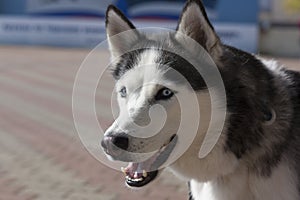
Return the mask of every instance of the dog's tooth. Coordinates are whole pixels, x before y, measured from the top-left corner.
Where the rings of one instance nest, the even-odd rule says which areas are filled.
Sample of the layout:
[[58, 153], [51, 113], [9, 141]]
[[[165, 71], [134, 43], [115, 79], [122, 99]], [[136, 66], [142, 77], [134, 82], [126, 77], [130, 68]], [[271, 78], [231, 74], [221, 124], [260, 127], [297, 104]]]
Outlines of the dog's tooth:
[[126, 171], [124, 167], [121, 167], [121, 171], [126, 175], [127, 175]]
[[147, 174], [146, 170], [143, 170], [143, 177], [145, 177], [146, 178], [148, 174]]

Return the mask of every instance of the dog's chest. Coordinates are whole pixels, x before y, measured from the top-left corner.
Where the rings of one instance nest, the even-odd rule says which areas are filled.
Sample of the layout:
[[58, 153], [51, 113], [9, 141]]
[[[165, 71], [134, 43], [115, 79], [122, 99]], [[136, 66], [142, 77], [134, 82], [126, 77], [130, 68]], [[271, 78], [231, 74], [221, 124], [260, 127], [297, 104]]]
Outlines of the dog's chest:
[[212, 194], [212, 189], [209, 184], [202, 183], [198, 183], [194, 181], [191, 181], [190, 184], [190, 200], [194, 200], [207, 199], [215, 200], [215, 199]]
[[248, 193], [245, 188], [247, 188], [245, 183], [241, 183], [240, 185], [236, 185], [236, 188], [234, 185], [230, 184], [225, 186], [215, 182], [199, 183], [195, 181], [191, 181], [190, 184], [190, 188], [193, 199], [194, 200], [201, 200], [205, 199], [214, 200], [241, 200], [239, 199], [248, 200], [254, 199], [246, 195]]
[[299, 200], [299, 194], [297, 186], [297, 177], [296, 173], [292, 170], [290, 166], [285, 163], [281, 163], [277, 168], [273, 170], [271, 177], [261, 177], [253, 175], [246, 175], [246, 173], [241, 173], [237, 175], [232, 175], [230, 179], [226, 179], [219, 181], [213, 181], [205, 183], [200, 183], [192, 180], [190, 183], [190, 189], [194, 200], [201, 200], [205, 199], [210, 200], [273, 200]]

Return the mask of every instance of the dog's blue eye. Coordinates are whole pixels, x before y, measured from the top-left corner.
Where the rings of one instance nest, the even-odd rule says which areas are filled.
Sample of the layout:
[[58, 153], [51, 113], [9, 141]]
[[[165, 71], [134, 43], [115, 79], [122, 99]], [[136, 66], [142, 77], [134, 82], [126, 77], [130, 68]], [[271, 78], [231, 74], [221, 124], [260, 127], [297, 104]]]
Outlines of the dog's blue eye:
[[160, 89], [157, 93], [155, 97], [155, 100], [165, 100], [171, 98], [174, 94], [170, 89], [166, 88], [161, 88], [163, 89]]
[[122, 87], [120, 91], [119, 92], [122, 98], [125, 98], [127, 95], [126, 87]]

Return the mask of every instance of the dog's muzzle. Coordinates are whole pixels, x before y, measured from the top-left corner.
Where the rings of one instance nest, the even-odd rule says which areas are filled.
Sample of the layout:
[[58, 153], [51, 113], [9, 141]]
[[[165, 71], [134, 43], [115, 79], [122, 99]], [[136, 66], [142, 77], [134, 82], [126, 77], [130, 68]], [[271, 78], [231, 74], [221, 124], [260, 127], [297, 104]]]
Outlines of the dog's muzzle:
[[[124, 174], [125, 174], [126, 178], [126, 184], [131, 187], [141, 187], [148, 184], [156, 178], [158, 174], [159, 169], [166, 161], [169, 157], [174, 148], [177, 143], [177, 139], [178, 139], [175, 133], [169, 140], [169, 141], [159, 148], [151, 157], [146, 160], [141, 162], [135, 161], [130, 162], [127, 167], [121, 169]], [[129, 141], [127, 137], [123, 135], [122, 136], [118, 135], [119, 136], [107, 136], [102, 140], [101, 145], [106, 153], [113, 158], [119, 160], [120, 154], [126, 150], [127, 150], [129, 145]]]

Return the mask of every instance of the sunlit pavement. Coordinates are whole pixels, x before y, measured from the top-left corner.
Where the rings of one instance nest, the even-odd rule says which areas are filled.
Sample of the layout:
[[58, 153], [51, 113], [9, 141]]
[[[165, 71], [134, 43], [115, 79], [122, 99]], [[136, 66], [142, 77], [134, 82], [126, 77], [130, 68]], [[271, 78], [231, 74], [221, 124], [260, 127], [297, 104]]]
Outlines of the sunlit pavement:
[[[76, 73], [89, 50], [50, 48], [0, 47], [0, 156], [0, 200], [29, 200], [33, 199], [48, 200], [123, 200], [142, 199], [146, 200], [159, 199], [165, 200], [170, 199], [187, 199], [187, 188], [186, 183], [180, 181], [169, 172], [165, 170], [160, 178], [151, 185], [140, 190], [130, 190], [125, 187], [123, 174], [118, 171], [111, 169], [94, 159], [86, 150], [79, 140], [72, 117], [72, 91]], [[103, 86], [107, 93], [103, 90], [97, 93], [97, 112], [100, 123], [107, 127], [111, 121], [110, 108], [110, 100], [111, 96], [106, 94], [113, 88], [113, 81], [107, 73], [105, 77], [107, 84]], [[300, 70], [300, 59], [279, 59], [281, 63], [291, 68]], [[107, 59], [109, 55], [105, 50], [99, 52], [99, 57]]]

